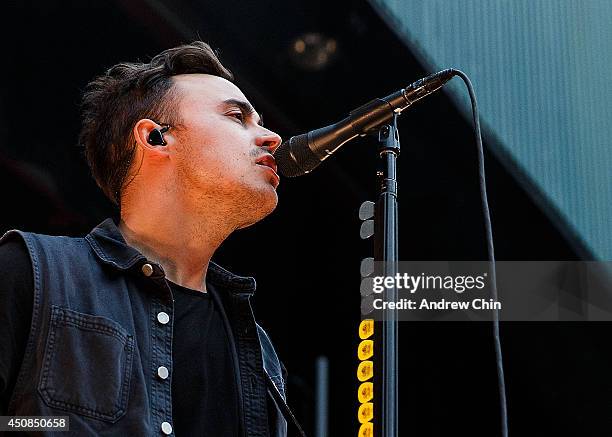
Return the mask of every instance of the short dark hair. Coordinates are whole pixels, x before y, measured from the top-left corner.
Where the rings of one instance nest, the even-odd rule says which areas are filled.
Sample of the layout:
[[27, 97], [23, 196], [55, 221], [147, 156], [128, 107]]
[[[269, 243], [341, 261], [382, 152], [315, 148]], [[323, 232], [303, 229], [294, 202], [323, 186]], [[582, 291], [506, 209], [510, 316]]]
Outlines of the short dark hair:
[[84, 148], [85, 156], [95, 181], [109, 199], [119, 206], [121, 194], [135, 151], [136, 145], [133, 135], [133, 127], [138, 120], [146, 118], [173, 125], [180, 124], [176, 98], [172, 91], [172, 76], [183, 74], [211, 74], [233, 81], [233, 75], [220, 61], [211, 47], [202, 41], [195, 42], [166, 50], [152, 58], [149, 63], [122, 63], [115, 65], [89, 83], [85, 90], [81, 104], [82, 124], [79, 141]]

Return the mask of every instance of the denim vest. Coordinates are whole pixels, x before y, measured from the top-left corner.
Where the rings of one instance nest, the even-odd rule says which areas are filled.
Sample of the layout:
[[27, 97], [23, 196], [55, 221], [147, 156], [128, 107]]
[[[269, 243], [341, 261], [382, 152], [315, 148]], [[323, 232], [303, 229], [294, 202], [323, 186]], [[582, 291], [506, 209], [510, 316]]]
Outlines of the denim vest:
[[[84, 238], [42, 235], [12, 230], [6, 233], [0, 241], [19, 235], [24, 241], [30, 254], [34, 279], [34, 292], [32, 322], [23, 360], [8, 410], [8, 415], [53, 416], [69, 416], [71, 431], [78, 435], [121, 436], [172, 435], [172, 399], [171, 395], [173, 324], [173, 298], [161, 266], [148, 260], [137, 250], [127, 245], [112, 219], [107, 219]], [[247, 437], [287, 436], [287, 425], [266, 387], [265, 372], [284, 398], [284, 382], [280, 363], [268, 336], [255, 321], [250, 303], [256, 285], [253, 278], [236, 276], [211, 262], [207, 274], [212, 296], [222, 310], [222, 317], [229, 335], [237, 384], [242, 434]], [[165, 366], [170, 374], [157, 375], [159, 366]]]

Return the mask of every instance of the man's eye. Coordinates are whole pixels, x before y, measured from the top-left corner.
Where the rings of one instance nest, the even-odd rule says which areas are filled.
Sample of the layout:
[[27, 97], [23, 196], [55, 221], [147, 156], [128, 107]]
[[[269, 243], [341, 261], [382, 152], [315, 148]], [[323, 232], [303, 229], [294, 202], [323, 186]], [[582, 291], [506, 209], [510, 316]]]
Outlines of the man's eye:
[[245, 118], [242, 112], [234, 112], [227, 114], [231, 117], [233, 117], [240, 121], [242, 123], [243, 123]]

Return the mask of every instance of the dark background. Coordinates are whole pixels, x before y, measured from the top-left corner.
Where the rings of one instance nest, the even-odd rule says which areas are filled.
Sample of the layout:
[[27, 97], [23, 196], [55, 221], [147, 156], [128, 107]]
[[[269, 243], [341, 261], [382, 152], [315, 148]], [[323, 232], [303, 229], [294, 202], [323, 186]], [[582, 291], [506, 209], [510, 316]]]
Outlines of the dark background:
[[[222, 2], [185, 0], [87, 1], [51, 1], [9, 3], [3, 8], [0, 119], [0, 232], [13, 228], [52, 234], [81, 235], [116, 212], [95, 185], [77, 143], [80, 94], [88, 81], [119, 61], [145, 60], [164, 49], [201, 37], [219, 50], [222, 61], [233, 70], [239, 85], [265, 119], [266, 125], [286, 138], [335, 121], [372, 98], [384, 96], [429, 73], [366, 1], [296, 1]], [[371, 241], [360, 241], [357, 209], [364, 200], [375, 200], [376, 149], [366, 139], [359, 139], [346, 146], [309, 176], [281, 181], [278, 211], [254, 227], [237, 233], [221, 248], [215, 260], [236, 272], [257, 277], [256, 315], [268, 331], [290, 373], [289, 400], [309, 434], [314, 434], [314, 361], [324, 355], [330, 362], [329, 436], [355, 435], [357, 430], [357, 328], [360, 318], [359, 261], [372, 253]], [[443, 92], [417, 105], [400, 118], [402, 152], [399, 162], [400, 198], [400, 260], [486, 260], [482, 210], [479, 198], [475, 146], [471, 126]], [[611, 382], [607, 324], [503, 323], [501, 329], [505, 360], [511, 435], [610, 435]], [[499, 435], [498, 399], [491, 325], [471, 323], [403, 323], [400, 332], [400, 435], [437, 436], [455, 435], [490, 436]], [[497, 259], [502, 260], [590, 260], [591, 255], [509, 158], [487, 152], [496, 145], [494, 135], [485, 136], [488, 185]], [[308, 31], [335, 39], [337, 49], [324, 69], [307, 69], [291, 51], [293, 41]]]

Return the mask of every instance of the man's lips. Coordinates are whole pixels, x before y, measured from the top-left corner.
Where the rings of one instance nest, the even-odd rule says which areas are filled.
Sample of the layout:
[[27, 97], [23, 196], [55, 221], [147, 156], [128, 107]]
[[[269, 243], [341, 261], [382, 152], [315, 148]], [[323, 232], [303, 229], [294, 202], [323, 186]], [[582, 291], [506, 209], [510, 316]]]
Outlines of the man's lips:
[[256, 164], [268, 167], [273, 170], [276, 175], [278, 176], [277, 171], [277, 167], [275, 159], [272, 155], [267, 154], [259, 158], [256, 162]]

